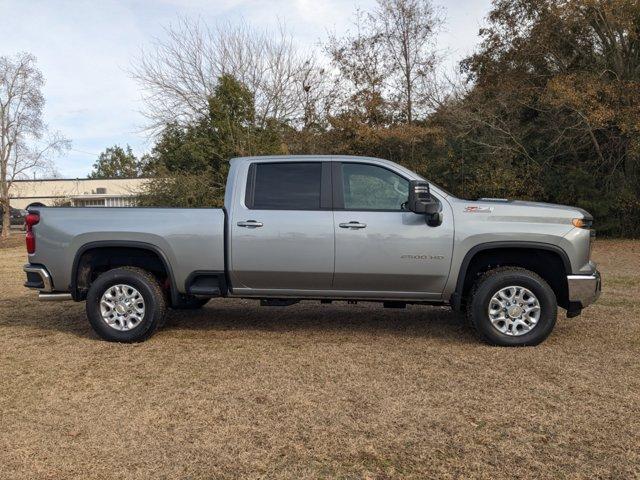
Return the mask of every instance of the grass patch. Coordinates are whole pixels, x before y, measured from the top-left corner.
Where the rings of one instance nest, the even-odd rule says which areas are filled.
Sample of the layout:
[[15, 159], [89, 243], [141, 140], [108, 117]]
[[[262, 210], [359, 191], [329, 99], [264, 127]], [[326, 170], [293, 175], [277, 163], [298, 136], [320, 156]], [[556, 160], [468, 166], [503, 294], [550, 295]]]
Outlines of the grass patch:
[[[640, 335], [640, 293], [634, 276], [640, 243], [597, 241], [594, 256], [603, 268], [605, 292], [598, 305], [585, 310], [580, 318], [568, 320], [561, 315], [553, 335], [539, 347], [518, 349], [492, 348], [477, 341], [458, 316], [446, 309], [413, 306], [404, 310], [384, 310], [378, 304], [328, 305], [306, 302], [287, 308], [258, 308], [256, 301], [214, 300], [199, 312], [170, 312], [167, 326], [145, 344], [121, 345], [99, 341], [86, 322], [83, 303], [39, 303], [24, 287], [21, 268], [26, 259], [21, 237], [15, 246], [0, 252], [0, 479], [215, 478], [375, 478], [634, 478], [640, 474], [640, 415], [640, 363], [637, 358]], [[617, 307], [624, 308], [624, 318], [610, 313]]]

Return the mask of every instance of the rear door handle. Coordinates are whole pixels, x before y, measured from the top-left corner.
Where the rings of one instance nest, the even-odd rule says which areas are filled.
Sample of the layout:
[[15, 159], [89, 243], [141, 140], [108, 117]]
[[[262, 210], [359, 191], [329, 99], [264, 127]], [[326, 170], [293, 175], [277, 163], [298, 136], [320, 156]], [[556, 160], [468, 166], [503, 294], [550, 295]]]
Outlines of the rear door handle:
[[263, 225], [263, 223], [255, 220], [249, 220], [245, 221], [241, 221], [237, 222], [237, 226], [242, 227], [255, 228], [264, 226]]
[[351, 221], [347, 223], [340, 223], [339, 226], [341, 228], [357, 229], [361, 229], [366, 228], [366, 224], [355, 221]]

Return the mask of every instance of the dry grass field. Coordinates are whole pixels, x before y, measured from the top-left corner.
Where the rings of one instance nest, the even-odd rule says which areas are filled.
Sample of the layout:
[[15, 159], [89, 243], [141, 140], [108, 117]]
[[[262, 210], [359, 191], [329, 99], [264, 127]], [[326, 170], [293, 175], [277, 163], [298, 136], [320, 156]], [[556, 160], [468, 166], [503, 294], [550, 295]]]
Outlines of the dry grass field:
[[594, 255], [604, 274], [604, 292], [600, 302], [577, 319], [559, 318], [555, 333], [539, 347], [518, 349], [493, 348], [477, 342], [458, 316], [443, 308], [411, 307], [404, 310], [385, 310], [374, 304], [355, 305], [303, 303], [289, 308], [258, 307], [256, 302], [229, 300], [212, 301], [199, 313], [171, 312], [167, 326], [146, 343], [134, 345], [111, 344], [98, 340], [85, 318], [83, 303], [41, 303], [22, 286], [25, 255], [20, 238], [0, 245], [0, 477], [4, 479], [275, 478], [487, 478], [640, 478], [640, 241], [598, 241]]

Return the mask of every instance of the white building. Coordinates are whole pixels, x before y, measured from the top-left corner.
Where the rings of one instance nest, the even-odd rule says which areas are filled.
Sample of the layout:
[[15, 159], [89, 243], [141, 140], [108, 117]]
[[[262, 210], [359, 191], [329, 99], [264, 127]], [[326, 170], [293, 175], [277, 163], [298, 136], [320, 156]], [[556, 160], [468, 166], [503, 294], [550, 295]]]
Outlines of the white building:
[[130, 206], [135, 202], [135, 198], [142, 189], [147, 179], [131, 178], [84, 179], [15, 180], [9, 191], [10, 197], [10, 203], [13, 208], [24, 209], [31, 204], [38, 203], [47, 206], [65, 205], [78, 206], [102, 206], [106, 207], [121, 206]]

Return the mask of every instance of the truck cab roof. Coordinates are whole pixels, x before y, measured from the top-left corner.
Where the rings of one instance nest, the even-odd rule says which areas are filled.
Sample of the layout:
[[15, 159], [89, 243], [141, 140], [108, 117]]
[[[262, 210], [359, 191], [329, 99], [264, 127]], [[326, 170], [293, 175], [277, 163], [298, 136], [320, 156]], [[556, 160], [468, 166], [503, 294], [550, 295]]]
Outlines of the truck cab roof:
[[435, 192], [444, 197], [456, 198], [453, 195], [434, 183], [412, 171], [392, 161], [373, 157], [361, 156], [339, 155], [262, 155], [258, 156], [236, 157], [229, 160], [232, 167], [239, 167], [244, 164], [259, 162], [298, 162], [302, 161], [307, 162], [313, 161], [324, 162], [336, 162], [365, 163], [383, 166], [400, 174], [410, 180], [424, 180], [429, 182]]

